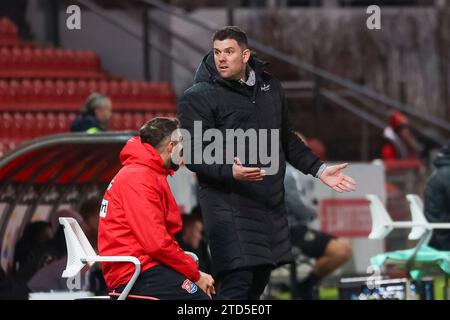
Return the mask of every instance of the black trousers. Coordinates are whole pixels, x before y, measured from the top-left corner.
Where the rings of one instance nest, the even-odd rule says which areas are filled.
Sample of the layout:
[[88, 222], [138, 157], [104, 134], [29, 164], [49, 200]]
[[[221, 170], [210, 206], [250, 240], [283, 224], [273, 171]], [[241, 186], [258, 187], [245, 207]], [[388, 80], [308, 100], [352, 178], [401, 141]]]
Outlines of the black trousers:
[[259, 266], [238, 269], [217, 274], [217, 281], [218, 285], [217, 288], [218, 294], [216, 299], [233, 300], [259, 300], [264, 290], [270, 279], [270, 275], [272, 270], [272, 266], [267, 265]]
[[[210, 298], [194, 283], [181, 274], [167, 267], [159, 265], [151, 268], [141, 273], [130, 292], [131, 294], [154, 297], [163, 300], [209, 300]], [[122, 292], [126, 285], [120, 285], [114, 292]]]

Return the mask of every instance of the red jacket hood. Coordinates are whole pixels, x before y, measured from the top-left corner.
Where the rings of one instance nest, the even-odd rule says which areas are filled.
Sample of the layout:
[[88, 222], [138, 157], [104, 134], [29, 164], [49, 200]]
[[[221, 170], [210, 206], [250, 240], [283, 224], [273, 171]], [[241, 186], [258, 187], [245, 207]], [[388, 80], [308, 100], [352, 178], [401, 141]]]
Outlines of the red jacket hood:
[[173, 175], [174, 171], [171, 169], [167, 169], [165, 164], [161, 156], [156, 149], [147, 143], [142, 143], [141, 138], [137, 136], [129, 139], [120, 154], [120, 160], [123, 165], [127, 165], [136, 164], [147, 166], [161, 174], [169, 175]]

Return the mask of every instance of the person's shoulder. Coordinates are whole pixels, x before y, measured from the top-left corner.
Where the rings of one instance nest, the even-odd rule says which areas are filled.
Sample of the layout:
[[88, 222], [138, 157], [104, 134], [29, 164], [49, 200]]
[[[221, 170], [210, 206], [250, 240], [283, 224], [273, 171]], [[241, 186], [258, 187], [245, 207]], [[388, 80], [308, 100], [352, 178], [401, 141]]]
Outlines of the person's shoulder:
[[194, 98], [205, 97], [216, 90], [216, 88], [212, 83], [208, 82], [198, 82], [194, 84], [191, 87], [184, 91], [182, 99], [183, 98], [191, 99]]
[[445, 183], [445, 184], [450, 185], [450, 164], [448, 165], [439, 167], [436, 171], [436, 177], [438, 178]]
[[218, 101], [218, 94], [216, 86], [210, 83], [206, 82], [200, 82], [195, 84], [190, 88], [185, 91], [181, 98], [179, 102], [179, 109], [182, 110], [187, 107], [202, 110], [206, 108], [210, 108], [214, 109], [217, 105]]
[[155, 175], [152, 169], [146, 165], [133, 163], [129, 165], [125, 165], [119, 172], [116, 176], [117, 181], [125, 180], [123, 181], [129, 181], [131, 178], [131, 181], [145, 181], [148, 179], [153, 179]]
[[273, 85], [274, 85], [277, 90], [281, 90], [282, 89], [282, 85], [280, 80], [274, 77], [273, 75], [266, 71], [264, 71], [263, 74], [263, 79], [264, 79], [268, 82], [269, 82]]
[[160, 188], [160, 181], [159, 177], [160, 175], [147, 166], [143, 165], [135, 165], [126, 166], [122, 168], [115, 178], [115, 182], [122, 186], [126, 188], [129, 187], [133, 188], [137, 186], [142, 186], [150, 188]]
[[443, 166], [445, 167], [440, 167], [434, 170], [429, 177], [427, 181], [427, 189], [429, 190], [429, 194], [435, 193], [437, 189], [443, 188], [447, 188], [450, 184], [450, 167], [448, 166]]
[[88, 115], [86, 116], [80, 116], [78, 117], [72, 122], [71, 127], [71, 131], [78, 132], [76, 131], [81, 131], [83, 132], [93, 128], [95, 128], [101, 131], [99, 122], [98, 121], [95, 117]]

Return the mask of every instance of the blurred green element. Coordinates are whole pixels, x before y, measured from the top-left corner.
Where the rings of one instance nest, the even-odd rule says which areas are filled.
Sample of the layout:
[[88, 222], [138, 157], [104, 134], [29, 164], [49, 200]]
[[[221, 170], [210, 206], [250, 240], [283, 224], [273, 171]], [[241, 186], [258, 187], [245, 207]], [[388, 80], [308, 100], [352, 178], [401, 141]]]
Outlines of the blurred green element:
[[320, 288], [319, 292], [319, 296], [320, 300], [338, 300], [339, 296], [338, 292], [338, 288]]

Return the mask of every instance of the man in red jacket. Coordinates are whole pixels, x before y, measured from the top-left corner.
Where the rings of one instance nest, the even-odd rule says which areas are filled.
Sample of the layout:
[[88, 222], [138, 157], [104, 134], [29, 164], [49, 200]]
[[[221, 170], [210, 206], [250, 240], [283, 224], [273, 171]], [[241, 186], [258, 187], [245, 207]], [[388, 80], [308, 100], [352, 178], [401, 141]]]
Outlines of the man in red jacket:
[[[131, 291], [132, 294], [152, 296], [161, 299], [208, 299], [214, 292], [214, 280], [210, 275], [199, 271], [196, 262], [180, 248], [174, 237], [182, 228], [182, 220], [176, 203], [167, 182], [167, 175], [172, 175], [177, 168], [172, 159], [172, 155], [181, 151], [181, 136], [178, 129], [178, 120], [166, 118], [154, 118], [146, 123], [139, 131], [139, 137], [134, 137], [129, 140], [121, 152], [120, 159], [123, 166], [111, 182], [105, 194], [100, 212], [98, 247], [101, 256], [135, 256], [141, 261], [142, 272]], [[108, 287], [119, 293], [131, 278], [134, 271], [133, 264], [108, 262], [102, 264], [103, 272]]]

